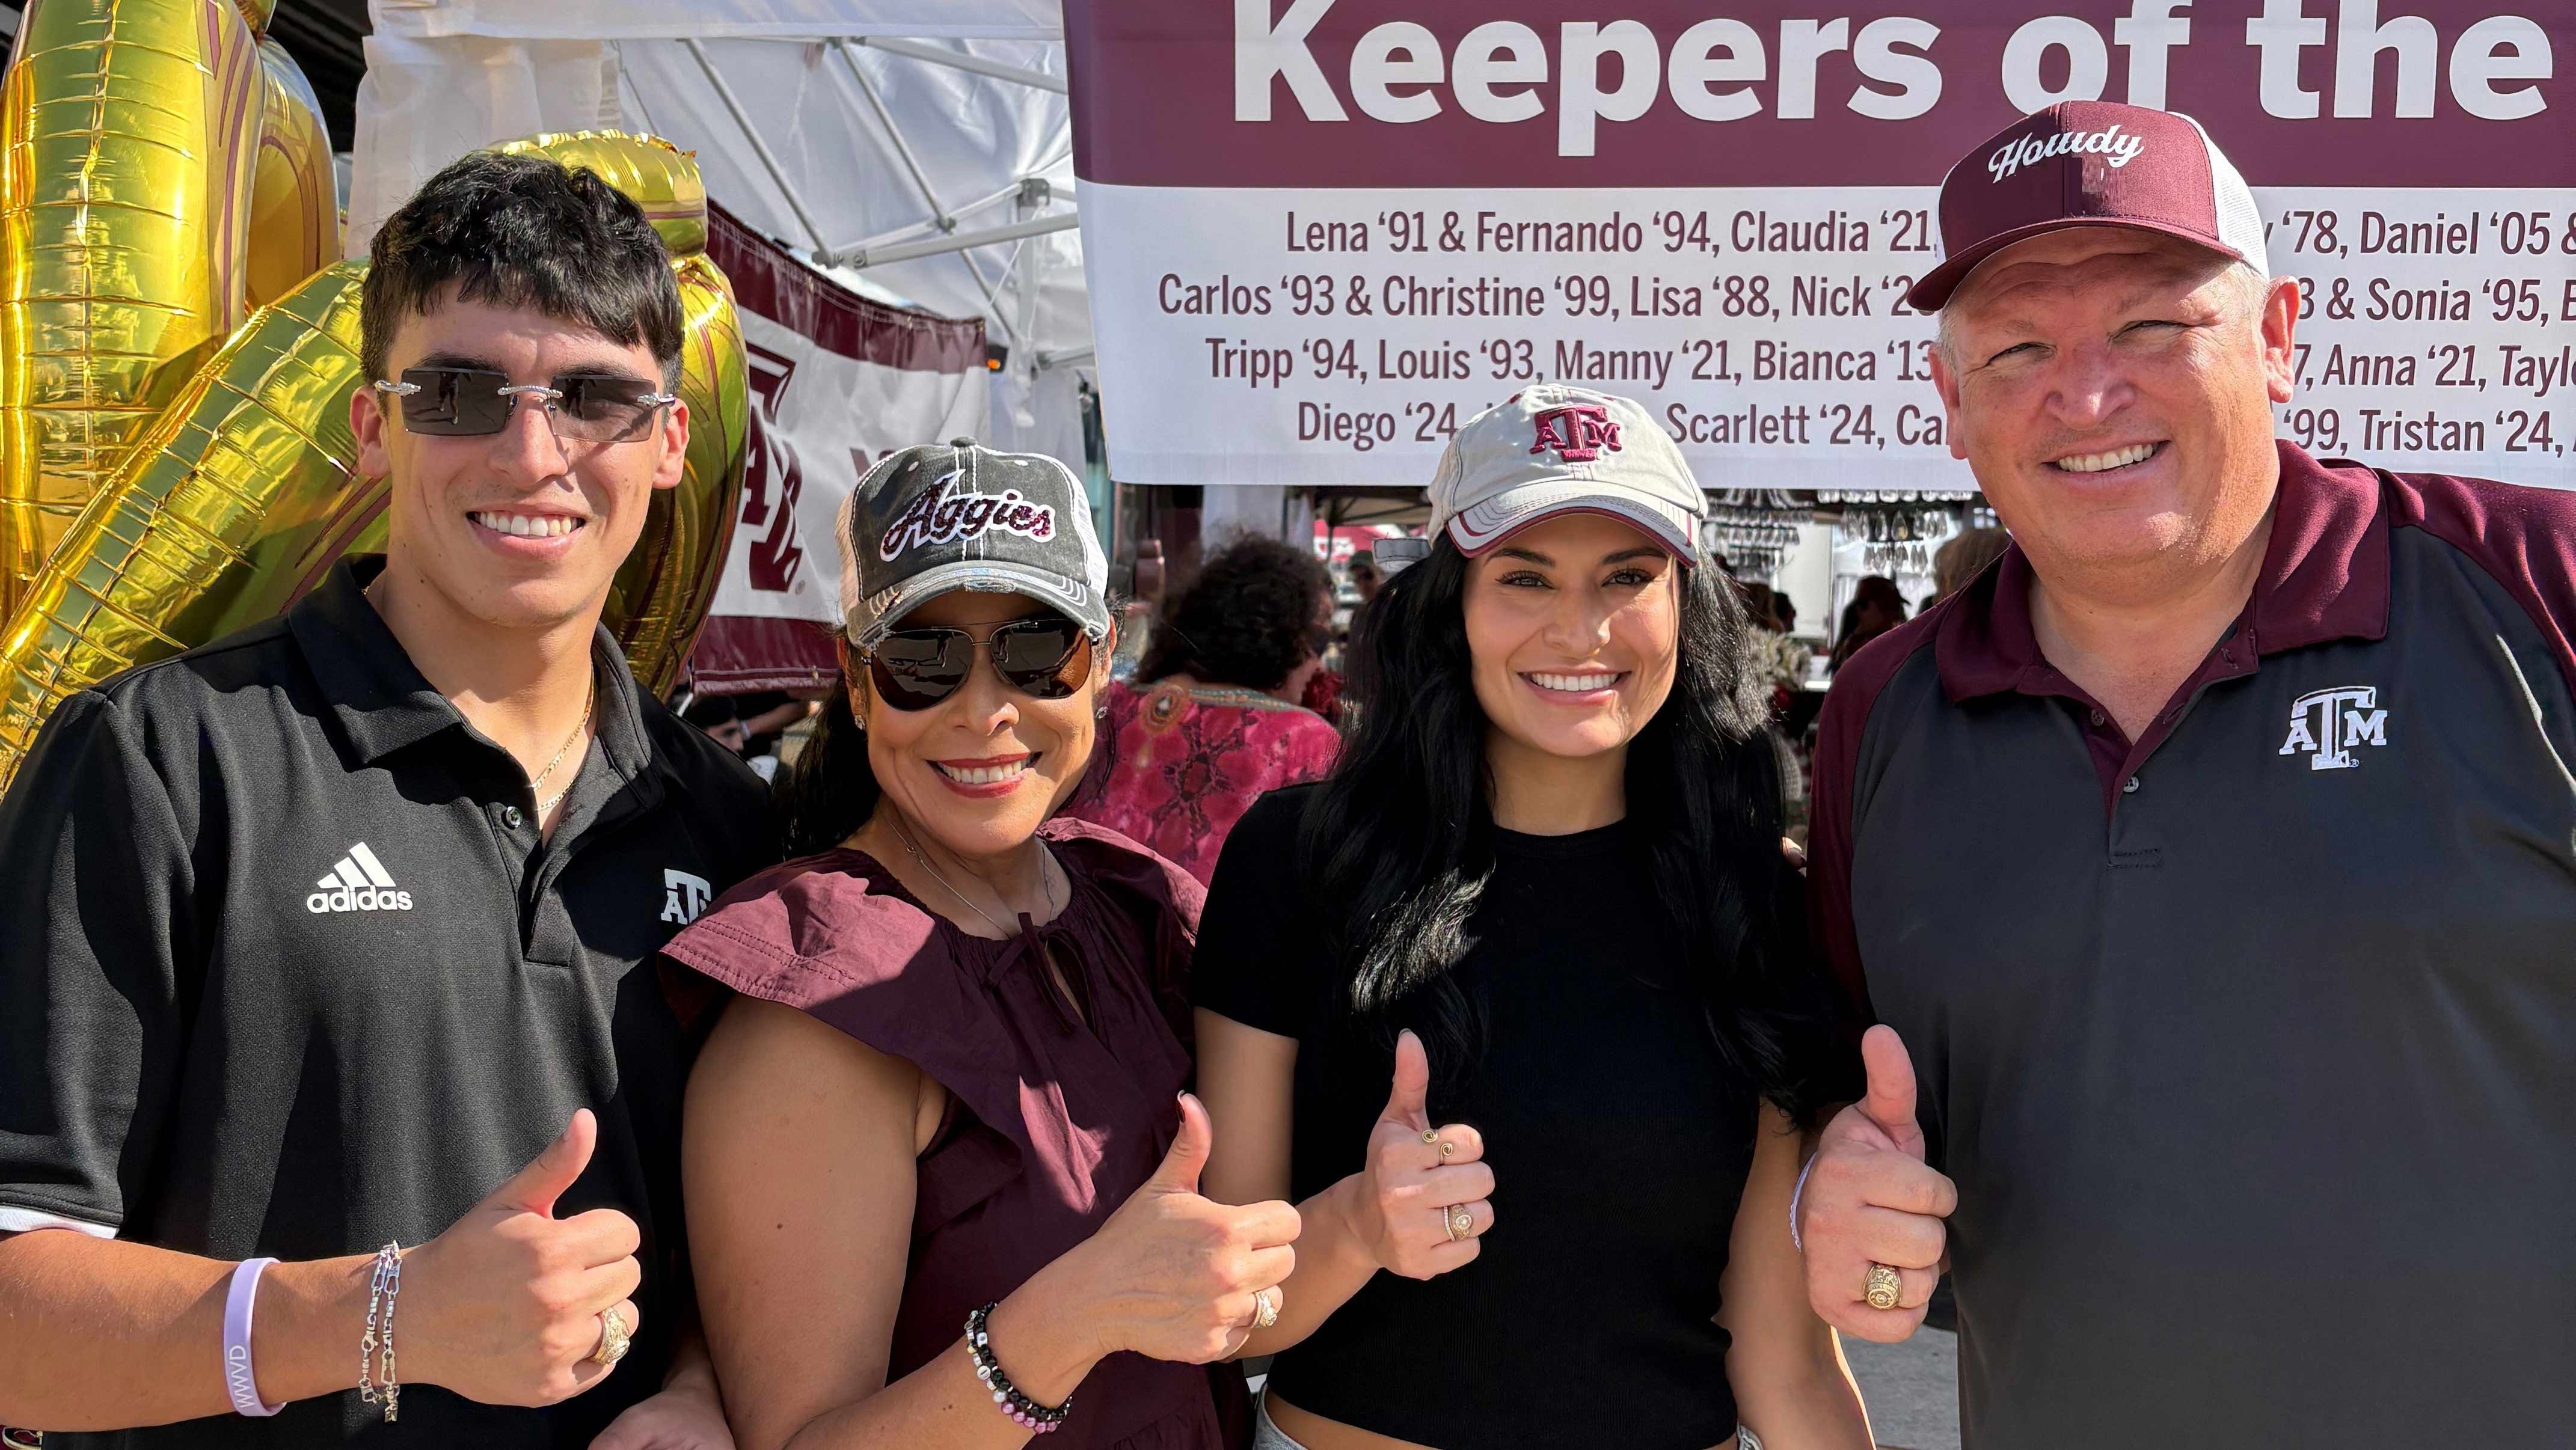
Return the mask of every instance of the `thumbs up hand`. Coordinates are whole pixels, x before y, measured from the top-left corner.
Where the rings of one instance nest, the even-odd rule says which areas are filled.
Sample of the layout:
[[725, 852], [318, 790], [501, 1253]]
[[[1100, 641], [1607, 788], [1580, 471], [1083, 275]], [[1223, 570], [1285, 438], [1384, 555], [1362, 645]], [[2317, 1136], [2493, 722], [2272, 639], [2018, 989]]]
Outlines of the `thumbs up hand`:
[[[1881, 1343], [1906, 1339], [1922, 1323], [1946, 1249], [1946, 1220], [1958, 1203], [1952, 1181], [1926, 1165], [1924, 1136], [1916, 1120], [1916, 1081], [1909, 1054], [1892, 1027], [1872, 1026], [1861, 1044], [1868, 1085], [1863, 1101], [1843, 1110], [1826, 1128], [1797, 1204], [1810, 1304], [1820, 1318], [1841, 1331]], [[1895, 1308], [1873, 1308], [1866, 1299], [1873, 1264], [1896, 1269], [1901, 1285]]]
[[1260, 1311], [1254, 1295], [1266, 1293], [1272, 1314], [1280, 1307], [1279, 1286], [1293, 1272], [1300, 1221], [1296, 1208], [1279, 1200], [1236, 1207], [1215, 1202], [1199, 1193], [1199, 1179], [1213, 1146], [1213, 1128], [1203, 1104], [1182, 1093], [1180, 1131], [1154, 1174], [1067, 1260], [1078, 1260], [1089, 1322], [1096, 1327], [1102, 1354], [1125, 1349], [1170, 1362], [1207, 1363], [1230, 1357], [1248, 1340]]
[[1428, 1060], [1419, 1037], [1407, 1030], [1398, 1036], [1389, 1098], [1370, 1134], [1365, 1167], [1347, 1201], [1353, 1233], [1383, 1268], [1409, 1278], [1428, 1279], [1471, 1262], [1480, 1252], [1480, 1236], [1493, 1225], [1494, 1170], [1483, 1162], [1483, 1141], [1477, 1129], [1456, 1123], [1433, 1128], [1427, 1114]]
[[557, 1403], [583, 1391], [611, 1371], [589, 1358], [602, 1344], [603, 1312], [615, 1308], [630, 1335], [640, 1324], [630, 1296], [640, 1283], [639, 1229], [626, 1214], [604, 1208], [557, 1220], [553, 1206], [586, 1169], [597, 1141], [597, 1120], [583, 1108], [556, 1140], [437, 1238], [406, 1252], [396, 1331], [399, 1373], [404, 1380], [436, 1383], [478, 1402], [531, 1407]]

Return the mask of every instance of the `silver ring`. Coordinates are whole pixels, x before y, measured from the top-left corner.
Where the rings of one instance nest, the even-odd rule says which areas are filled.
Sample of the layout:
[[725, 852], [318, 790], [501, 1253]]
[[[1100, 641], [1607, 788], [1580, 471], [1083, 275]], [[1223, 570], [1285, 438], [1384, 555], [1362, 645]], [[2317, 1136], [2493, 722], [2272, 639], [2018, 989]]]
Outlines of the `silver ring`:
[[1277, 1289], [1267, 1288], [1256, 1292], [1253, 1297], [1255, 1313], [1252, 1327], [1256, 1330], [1265, 1330], [1276, 1324], [1280, 1310]]

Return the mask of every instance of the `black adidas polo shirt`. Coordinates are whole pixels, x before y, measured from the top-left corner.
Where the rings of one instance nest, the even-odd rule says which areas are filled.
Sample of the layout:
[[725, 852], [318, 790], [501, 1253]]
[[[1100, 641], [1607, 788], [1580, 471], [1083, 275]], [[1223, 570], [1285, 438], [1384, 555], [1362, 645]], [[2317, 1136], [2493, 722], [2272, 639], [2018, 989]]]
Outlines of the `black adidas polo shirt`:
[[1960, 1189], [1951, 1231], [1965, 1442], [1973, 1450], [2564, 1444], [2576, 1430], [2576, 1267], [2565, 1250], [2576, 1206], [2576, 667], [2576, 495], [2317, 461], [2286, 443], [2268, 553], [2249, 607], [2143, 736], [2133, 742], [2038, 651], [2029, 616], [2030, 565], [2016, 549], [1959, 596], [1861, 652], [1834, 685], [1821, 729], [1811, 872], [1821, 935], [1852, 983], [1912, 1049], [1933, 1161]]
[[432, 1386], [407, 1387], [397, 1427], [350, 1393], [296, 1403], [269, 1421], [225, 1417], [120, 1435], [49, 1437], [49, 1446], [320, 1446], [371, 1440], [481, 1447], [578, 1446], [657, 1383], [688, 1294], [676, 1172], [681, 1095], [702, 1007], [655, 952], [714, 895], [767, 862], [772, 837], [764, 787], [743, 765], [640, 693], [606, 631], [597, 636], [598, 732], [552, 842], [541, 840], [524, 771], [429, 686], [360, 591], [382, 561], [344, 564], [290, 614], [73, 697], [55, 714], [0, 805], [0, 1231], [56, 1224], [221, 1259], [330, 1257], [430, 1239], [543, 1149], [579, 1106], [599, 1114], [599, 1149], [558, 1215], [611, 1205], [636, 1217], [645, 1237], [637, 1351], [605, 1384], [548, 1412], [475, 1406]]

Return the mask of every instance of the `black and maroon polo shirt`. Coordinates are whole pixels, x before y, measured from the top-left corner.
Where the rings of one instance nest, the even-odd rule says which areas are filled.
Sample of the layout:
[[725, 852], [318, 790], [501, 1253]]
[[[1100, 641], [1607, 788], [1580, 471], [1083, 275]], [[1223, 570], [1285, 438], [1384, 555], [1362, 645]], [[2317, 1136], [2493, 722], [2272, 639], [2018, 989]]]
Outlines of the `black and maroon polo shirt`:
[[2016, 547], [1963, 593], [1860, 652], [1837, 680], [1822, 717], [1810, 859], [1819, 932], [1845, 979], [1911, 1048], [1932, 1159], [1960, 1188], [1951, 1230], [1965, 1438], [1972, 1450], [2407, 1443], [2538, 1445], [2576, 1434], [2576, 865], [2576, 494], [2320, 461], [2285, 442], [2268, 557], [2245, 612], [2136, 742], [2040, 654], [2030, 622], [2030, 565]]

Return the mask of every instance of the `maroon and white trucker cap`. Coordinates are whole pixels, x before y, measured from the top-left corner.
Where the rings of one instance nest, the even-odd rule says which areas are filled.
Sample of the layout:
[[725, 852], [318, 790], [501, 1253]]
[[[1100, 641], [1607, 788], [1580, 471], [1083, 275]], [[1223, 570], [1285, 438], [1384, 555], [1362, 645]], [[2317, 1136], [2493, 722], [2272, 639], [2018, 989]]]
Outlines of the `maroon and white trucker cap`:
[[1591, 512], [1635, 525], [1686, 564], [1696, 562], [1706, 499], [1676, 445], [1641, 404], [1625, 397], [1543, 381], [1478, 414], [1458, 430], [1441, 457], [1429, 490], [1432, 529], [1446, 528], [1459, 550], [1474, 557], [1536, 521], [1566, 512]]
[[1936, 312], [1975, 268], [2004, 247], [2060, 229], [2081, 226], [2125, 226], [2171, 235], [2209, 247], [2269, 276], [2259, 215], [2246, 182], [2194, 119], [2177, 113], [2105, 101], [2068, 101], [2028, 115], [1976, 147], [1946, 174], [1938, 198], [1943, 259], [1908, 290], [1906, 304], [1920, 312]]

